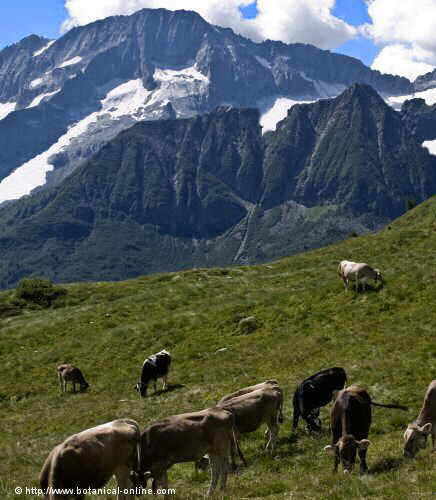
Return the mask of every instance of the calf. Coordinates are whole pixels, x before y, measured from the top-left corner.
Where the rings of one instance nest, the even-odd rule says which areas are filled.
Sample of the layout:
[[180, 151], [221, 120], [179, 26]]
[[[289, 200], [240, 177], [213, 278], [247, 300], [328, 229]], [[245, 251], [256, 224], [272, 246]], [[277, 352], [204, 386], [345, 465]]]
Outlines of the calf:
[[137, 390], [142, 398], [147, 396], [148, 385], [152, 380], [154, 383], [154, 390], [157, 391], [157, 378], [163, 378], [163, 390], [165, 390], [167, 386], [167, 375], [168, 375], [171, 363], [171, 356], [169, 352], [165, 350], [160, 351], [160, 352], [150, 356], [144, 361], [141, 373], [140, 381], [135, 386], [135, 390]]
[[408, 458], [414, 458], [418, 451], [425, 448], [427, 444], [427, 438], [431, 433], [432, 437], [432, 446], [434, 451], [436, 448], [436, 380], [433, 380], [430, 384], [425, 395], [423, 406], [417, 418], [413, 423], [409, 424], [405, 432], [404, 437], [405, 442], [404, 449], [404, 456]]
[[76, 384], [79, 384], [80, 388], [80, 391], [85, 391], [89, 386], [82, 373], [80, 369], [70, 364], [62, 364], [57, 367], [57, 371], [61, 392], [66, 392], [67, 388], [67, 382], [70, 382], [72, 385], [73, 392], [76, 392]]
[[367, 450], [370, 444], [368, 437], [372, 417], [371, 406], [375, 406], [407, 410], [407, 408], [399, 405], [391, 404], [382, 404], [373, 402], [366, 390], [356, 385], [353, 385], [339, 392], [331, 412], [331, 420], [332, 440], [331, 445], [326, 446], [324, 450], [333, 455], [335, 459], [334, 466], [334, 472], [337, 471], [339, 463], [342, 463], [345, 472], [352, 472], [356, 461], [356, 454], [358, 453], [360, 461], [360, 472], [364, 473], [368, 471], [366, 460]]
[[293, 432], [297, 429], [300, 415], [306, 423], [308, 431], [317, 431], [321, 430], [321, 422], [319, 418], [320, 408], [328, 404], [332, 399], [335, 392], [344, 388], [347, 378], [345, 370], [339, 367], [336, 367], [320, 371], [301, 382], [294, 393], [293, 402], [294, 413], [293, 414]]
[[[242, 390], [235, 392], [236, 397], [225, 396], [218, 404], [218, 406], [232, 412], [235, 417], [235, 423], [238, 433], [250, 433], [255, 431], [264, 423], [268, 426], [265, 433], [266, 441], [266, 451], [274, 452], [279, 430], [279, 423], [283, 422], [282, 408], [283, 406], [283, 393], [276, 381], [268, 381]], [[235, 469], [235, 451], [233, 446], [231, 450], [232, 465]]]
[[152, 424], [143, 431], [141, 438], [141, 472], [135, 475], [135, 483], [145, 488], [148, 477], [153, 477], [152, 489], [155, 494], [158, 486], [167, 489], [168, 485], [167, 472], [173, 464], [188, 462], [198, 462], [207, 452], [211, 465], [211, 482], [208, 491], [208, 496], [216, 489], [219, 479], [221, 489], [225, 489], [228, 471], [228, 457], [233, 442], [242, 460], [244, 460], [235, 432], [235, 419], [231, 412], [221, 408], [215, 407], [196, 412], [172, 416]]
[[[81, 432], [70, 437], [51, 451], [43, 466], [40, 476], [40, 486], [48, 500], [56, 500], [72, 498], [81, 499], [85, 496], [78, 490], [102, 488], [114, 474], [121, 492], [117, 495], [117, 500], [134, 499], [134, 494], [125, 493], [123, 489], [133, 489], [133, 484], [130, 479], [131, 472], [138, 470], [140, 462], [140, 430], [138, 425], [134, 420], [123, 419], [113, 421]], [[54, 489], [74, 490], [69, 494], [56, 494]]]
[[344, 260], [339, 263], [338, 269], [338, 273], [342, 280], [346, 289], [350, 288], [349, 287], [349, 282], [353, 279], [356, 283], [356, 291], [358, 291], [359, 283], [362, 282], [364, 290], [365, 290], [367, 280], [370, 279], [374, 280], [377, 283], [379, 280], [383, 285], [384, 281], [381, 273], [378, 269], [374, 269], [365, 263], [358, 263]]

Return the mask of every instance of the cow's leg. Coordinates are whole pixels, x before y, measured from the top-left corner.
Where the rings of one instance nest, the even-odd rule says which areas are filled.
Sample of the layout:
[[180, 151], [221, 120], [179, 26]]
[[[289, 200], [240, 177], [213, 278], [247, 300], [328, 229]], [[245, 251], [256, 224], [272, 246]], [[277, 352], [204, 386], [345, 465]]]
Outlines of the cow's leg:
[[[432, 450], [435, 451], [436, 451], [436, 432], [432, 432]], [[433, 430], [435, 426], [435, 425], [434, 423], [433, 426]]]
[[272, 454], [274, 452], [277, 438], [279, 430], [279, 428], [276, 422], [276, 417], [274, 421], [273, 419], [269, 424], [268, 426], [269, 436], [269, 440], [266, 446], [266, 451], [268, 451]]
[[211, 473], [211, 482], [206, 496], [210, 496], [216, 488], [220, 474], [220, 458], [215, 455], [210, 455]]
[[360, 473], [363, 474], [367, 473], [368, 469], [366, 461], [367, 448], [364, 449], [359, 449], [358, 451], [360, 462]]
[[294, 403], [293, 422], [292, 430], [295, 432], [298, 426], [298, 424], [300, 416], [300, 412], [299, 405]]
[[163, 378], [163, 390], [164, 392], [167, 388], [167, 376], [166, 374]]
[[336, 449], [336, 451], [334, 459], [334, 465], [333, 472], [336, 473], [337, 473], [339, 464], [340, 462], [339, 453]]
[[124, 490], [128, 490], [134, 488], [131, 482], [130, 477], [130, 469], [126, 467], [122, 467], [115, 471], [115, 476], [117, 481], [117, 485], [120, 491], [117, 496], [117, 500], [127, 500], [135, 498], [135, 496], [130, 494], [124, 493]]
[[156, 394], [157, 390], [157, 379], [154, 379], [154, 391]]
[[228, 460], [228, 456], [226, 453], [220, 460], [220, 472], [221, 478], [220, 485], [220, 489], [223, 490], [226, 488], [228, 472], [229, 468]]

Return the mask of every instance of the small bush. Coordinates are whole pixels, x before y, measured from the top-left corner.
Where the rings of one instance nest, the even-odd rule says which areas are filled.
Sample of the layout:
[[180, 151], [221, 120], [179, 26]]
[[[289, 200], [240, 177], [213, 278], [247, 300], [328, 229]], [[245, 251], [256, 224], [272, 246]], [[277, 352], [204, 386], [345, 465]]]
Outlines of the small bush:
[[59, 286], [55, 286], [51, 280], [40, 278], [25, 278], [20, 281], [15, 292], [16, 299], [41, 306], [42, 307], [50, 307], [56, 299], [67, 294], [67, 290]]

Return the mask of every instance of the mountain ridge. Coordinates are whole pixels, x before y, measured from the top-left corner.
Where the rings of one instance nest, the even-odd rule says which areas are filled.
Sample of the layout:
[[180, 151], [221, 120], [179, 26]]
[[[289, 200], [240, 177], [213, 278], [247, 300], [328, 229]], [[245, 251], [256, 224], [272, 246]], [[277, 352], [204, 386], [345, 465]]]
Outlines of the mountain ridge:
[[113, 17], [73, 29], [60, 38], [41, 47], [45, 40], [40, 39], [32, 50], [23, 50], [22, 59], [0, 57], [0, 102], [6, 111], [17, 108], [0, 121], [0, 180], [7, 178], [17, 169], [22, 169], [15, 181], [8, 179], [12, 187], [0, 184], [0, 201], [18, 197], [13, 190], [22, 183], [26, 167], [35, 172], [35, 181], [29, 173], [29, 183], [35, 187], [44, 185], [47, 171], [59, 170], [48, 182], [54, 183], [63, 178], [121, 131], [143, 119], [160, 119], [175, 116], [181, 118], [207, 112], [221, 105], [231, 104], [240, 107], [258, 107], [281, 96], [302, 99], [315, 99], [337, 95], [354, 82], [366, 83], [387, 94], [406, 94], [411, 92], [411, 84], [407, 79], [381, 74], [364, 66], [359, 60], [302, 44], [287, 45], [280, 42], [266, 41], [258, 44], [235, 34], [231, 29], [213, 26], [192, 11], [168, 11], [164, 9], [145, 9], [130, 16]]
[[0, 270], [0, 284], [8, 287], [27, 274], [45, 274], [58, 281], [85, 279], [120, 279], [146, 273], [202, 266], [260, 262], [323, 245], [345, 237], [354, 231], [361, 233], [376, 229], [404, 212], [408, 200], [420, 203], [436, 192], [436, 160], [409, 131], [400, 114], [389, 107], [370, 86], [356, 84], [336, 98], [294, 106], [275, 131], [262, 135], [258, 110], [221, 107], [210, 113], [190, 118], [140, 122], [111, 141], [59, 185], [0, 209], [0, 249], [4, 258]]

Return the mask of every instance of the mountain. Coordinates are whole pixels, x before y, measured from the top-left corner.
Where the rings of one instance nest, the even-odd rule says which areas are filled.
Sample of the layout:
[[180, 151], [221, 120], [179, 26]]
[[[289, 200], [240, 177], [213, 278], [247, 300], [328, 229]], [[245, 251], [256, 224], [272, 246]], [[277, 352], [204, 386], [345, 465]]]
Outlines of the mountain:
[[18, 198], [38, 186], [58, 183], [107, 142], [138, 121], [188, 117], [207, 112], [221, 105], [269, 109], [279, 97], [310, 100], [337, 95], [354, 82], [367, 83], [385, 95], [405, 95], [412, 92], [412, 84], [404, 78], [381, 74], [368, 68], [356, 59], [301, 44], [286, 44], [270, 41], [256, 43], [237, 35], [231, 30], [210, 25], [194, 12], [145, 9], [130, 16], [111, 17], [70, 31], [59, 39], [50, 41], [34, 35], [0, 52], [0, 182], [0, 202]]
[[[284, 391], [283, 420], [275, 458], [262, 455], [265, 444], [264, 427], [240, 440], [249, 467], [228, 479], [227, 498], [339, 500], [431, 498], [435, 489], [435, 455], [430, 446], [420, 452], [416, 460], [405, 460], [402, 455], [402, 437], [407, 425], [418, 415], [427, 386], [436, 373], [436, 284], [434, 264], [436, 243], [436, 197], [415, 208], [377, 234], [348, 239], [340, 243], [264, 265], [192, 270], [173, 274], [159, 274], [119, 283], [79, 283], [65, 286], [68, 293], [47, 310], [22, 301], [18, 303], [24, 310], [21, 315], [4, 317], [16, 308], [13, 291], [0, 293], [1, 365], [0, 413], [2, 448], [0, 494], [4, 500], [16, 500], [15, 488], [20, 485], [38, 486], [38, 475], [50, 450], [70, 435], [117, 418], [134, 418], [142, 429], [167, 416], [211, 407], [226, 394], [268, 379], [277, 379]], [[314, 437], [301, 424], [291, 440], [292, 396], [298, 384], [313, 373], [334, 366], [345, 368], [349, 384], [365, 385], [374, 401], [408, 405], [408, 412], [374, 408], [368, 458], [369, 474], [332, 475], [333, 459], [321, 450], [329, 441], [329, 405], [321, 409], [323, 432]], [[145, 357], [166, 347], [173, 356], [168, 389], [141, 401], [134, 390]], [[345, 290], [336, 270], [341, 259], [363, 261], [380, 268], [387, 282], [383, 288], [360, 293]], [[202, 499], [211, 478], [208, 473], [193, 474], [193, 464], [180, 464], [169, 470], [169, 488], [177, 488], [179, 498]], [[54, 367], [66, 361], [79, 366], [90, 384], [90, 390], [82, 394], [59, 393]], [[242, 330], [241, 319], [256, 317], [252, 332]]]
[[436, 104], [431, 105], [427, 105], [425, 100], [421, 98], [417, 98], [406, 101], [401, 108], [402, 117], [404, 122], [413, 135], [414, 134], [418, 141], [422, 142], [427, 141], [432, 141], [436, 140]]
[[418, 77], [413, 83], [415, 92], [421, 92], [427, 90], [436, 88], [436, 69], [432, 71]]
[[370, 86], [355, 84], [336, 98], [294, 106], [275, 131], [262, 135], [258, 110], [222, 107], [208, 114], [191, 118], [142, 122], [123, 132], [57, 186], [18, 201], [0, 210], [0, 285], [6, 288], [28, 274], [43, 274], [58, 281], [120, 279], [146, 273], [204, 266], [259, 262], [329, 243], [345, 237], [354, 231], [360, 233], [377, 228], [404, 212], [407, 201], [421, 202], [436, 192], [436, 160], [409, 131], [400, 114], [389, 107]]

